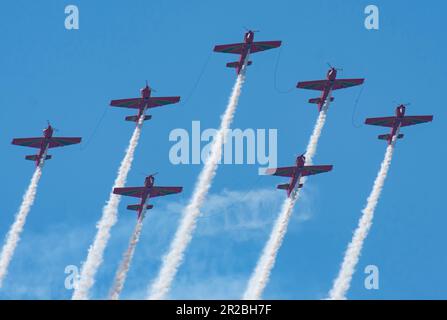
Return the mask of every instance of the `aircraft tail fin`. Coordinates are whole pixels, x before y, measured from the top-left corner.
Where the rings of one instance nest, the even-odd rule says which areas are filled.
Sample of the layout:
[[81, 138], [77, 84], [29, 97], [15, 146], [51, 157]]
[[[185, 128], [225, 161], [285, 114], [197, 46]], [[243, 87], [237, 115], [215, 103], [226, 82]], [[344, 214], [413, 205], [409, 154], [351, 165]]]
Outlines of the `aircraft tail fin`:
[[[136, 116], [128, 116], [124, 119], [127, 121], [137, 122], [138, 120], [138, 116], [134, 115]], [[143, 122], [144, 121], [149, 120], [153, 117], [150, 115], [146, 115], [145, 114]]]
[[288, 184], [279, 184], [278, 186], [277, 184], [277, 189], [286, 190], [288, 189], [290, 185]]
[[[235, 61], [237, 62], [231, 62], [226, 64], [227, 67], [230, 68], [235, 68], [239, 67], [239, 61]], [[247, 67], [248, 66], [252, 64], [252, 61], [248, 61], [247, 63]]]
[[[25, 157], [26, 160], [36, 161], [38, 157], [38, 155], [28, 155], [26, 156]], [[50, 155], [46, 155], [45, 160], [48, 160], [52, 158], [52, 156]]]
[[[382, 134], [384, 135], [380, 135], [379, 134], [378, 139], [383, 140], [389, 140], [391, 136], [390, 134]], [[398, 134], [397, 139], [402, 139], [404, 136], [404, 134]]]
[[[316, 104], [320, 104], [322, 103], [322, 99], [320, 98], [312, 98], [308, 100], [309, 103]], [[331, 102], [334, 101], [334, 97], [331, 97], [330, 100]]]

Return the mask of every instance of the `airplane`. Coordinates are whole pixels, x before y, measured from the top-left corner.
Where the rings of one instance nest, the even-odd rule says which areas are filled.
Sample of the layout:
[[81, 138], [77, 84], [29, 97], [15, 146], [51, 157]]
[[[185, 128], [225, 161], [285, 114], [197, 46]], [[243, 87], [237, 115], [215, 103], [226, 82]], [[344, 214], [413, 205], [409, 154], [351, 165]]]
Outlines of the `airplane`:
[[322, 111], [323, 107], [328, 99], [329, 99], [331, 103], [335, 99], [331, 95], [333, 90], [337, 90], [355, 86], [363, 84], [364, 79], [337, 79], [337, 71], [341, 70], [331, 66], [327, 73], [326, 80], [306, 81], [302, 82], [298, 82], [297, 88], [301, 88], [305, 89], [322, 91], [320, 98], [315, 98], [309, 99], [309, 103], [317, 104], [320, 113]]
[[138, 109], [138, 114], [134, 116], [128, 116], [124, 119], [127, 121], [132, 121], [138, 123], [140, 118], [143, 117], [143, 121], [149, 120], [153, 117], [150, 115], [145, 115], [145, 111], [150, 108], [158, 107], [176, 103], [180, 101], [180, 96], [164, 97], [151, 97], [151, 92], [155, 90], [150, 88], [146, 81], [146, 86], [140, 90], [141, 94], [141, 98], [130, 98], [126, 99], [112, 100], [110, 103], [111, 106], [129, 108]]
[[[262, 51], [275, 48], [281, 46], [281, 41], [270, 41], [254, 42], [254, 35], [256, 31], [248, 30], [244, 36], [244, 42], [240, 43], [229, 44], [223, 45], [217, 45], [213, 48], [215, 52], [221, 52], [225, 53], [240, 54], [240, 58], [239, 61], [227, 63], [226, 66], [230, 68], [235, 68], [238, 75], [239, 75], [246, 60], [250, 54]], [[251, 65], [253, 61], [247, 61], [247, 66]]]
[[112, 189], [114, 194], [127, 196], [136, 197], [141, 199], [140, 204], [127, 205], [127, 209], [137, 211], [138, 215], [137, 218], [140, 219], [144, 218], [144, 214], [146, 210], [154, 208], [152, 204], [145, 205], [150, 198], [161, 196], [178, 193], [182, 192], [183, 187], [164, 187], [154, 186], [155, 178], [154, 179], [155, 174], [150, 174], [145, 179], [144, 186], [140, 187], [120, 187]]
[[29, 138], [16, 138], [12, 140], [11, 144], [22, 146], [34, 148], [38, 148], [39, 152], [34, 155], [27, 155], [24, 159], [35, 161], [37, 167], [43, 163], [43, 161], [48, 160], [52, 158], [52, 156], [47, 154], [48, 148], [62, 147], [73, 144], [77, 144], [81, 142], [81, 137], [53, 137], [53, 133], [55, 129], [48, 123], [48, 127], [43, 130], [43, 137]]
[[399, 133], [401, 127], [409, 126], [427, 122], [431, 122], [433, 119], [433, 115], [411, 116], [405, 116], [406, 109], [405, 105], [402, 104], [396, 108], [396, 115], [391, 117], [367, 118], [364, 124], [388, 127], [392, 128], [390, 134], [383, 134], [378, 136], [378, 139], [387, 141], [389, 146], [392, 144], [394, 140], [401, 139], [405, 136]]
[[298, 184], [298, 188], [302, 188], [304, 184], [300, 183], [300, 179], [305, 176], [313, 175], [331, 171], [333, 167], [332, 165], [322, 165], [314, 166], [316, 165], [308, 166], [305, 165], [305, 156], [301, 155], [296, 158], [296, 162], [294, 166], [288, 167], [270, 168], [265, 171], [265, 174], [270, 175], [281, 176], [286, 177], [290, 177], [290, 183], [277, 185], [277, 189], [286, 190], [287, 192], [287, 196], [289, 197], [297, 184]]

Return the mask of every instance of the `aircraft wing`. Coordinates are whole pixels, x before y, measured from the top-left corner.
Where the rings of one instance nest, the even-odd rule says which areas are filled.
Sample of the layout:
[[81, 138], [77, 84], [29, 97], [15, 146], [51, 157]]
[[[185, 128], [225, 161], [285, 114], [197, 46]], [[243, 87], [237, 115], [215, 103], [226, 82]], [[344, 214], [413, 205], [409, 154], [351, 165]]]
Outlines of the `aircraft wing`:
[[138, 109], [140, 106], [143, 100], [140, 98], [128, 98], [130, 99], [126, 99], [112, 100], [110, 103], [111, 106], [119, 107], [130, 108]]
[[144, 187], [125, 187], [121, 188], [114, 188], [113, 191], [114, 194], [117, 194], [125, 196], [135, 197], [140, 198], [142, 197], [144, 192], [147, 189]]
[[274, 168], [270, 168], [265, 171], [265, 174], [270, 175], [280, 176], [287, 177], [292, 177], [293, 174], [296, 167], [294, 166], [290, 167], [284, 167]]
[[306, 176], [318, 174], [326, 172], [331, 171], [333, 167], [332, 165], [319, 165], [315, 166], [305, 166], [303, 167], [301, 172], [302, 174], [302, 176]]
[[363, 84], [364, 80], [365, 79], [336, 79], [334, 84], [332, 88], [332, 90], [335, 90], [347, 88]]
[[49, 142], [48, 148], [62, 147], [74, 144], [77, 144], [81, 142], [81, 138], [79, 137], [52, 137]]
[[297, 87], [298, 88], [306, 89], [311, 90], [316, 90], [321, 91], [325, 90], [325, 89], [329, 82], [328, 80], [317, 80], [315, 81], [310, 81], [298, 82]]
[[235, 54], [241, 54], [242, 52], [242, 48], [244, 47], [244, 43], [234, 43], [236, 44], [217, 45], [215, 46], [213, 50], [216, 52], [230, 53]]
[[377, 118], [368, 118], [365, 120], [365, 124], [372, 125], [387, 127], [393, 127], [396, 119], [396, 117], [379, 117]]
[[180, 101], [180, 97], [178, 96], [174, 96], [176, 97], [157, 97], [149, 98], [148, 108], [152, 108], [166, 105], [176, 103]]
[[152, 187], [150, 190], [150, 197], [155, 197], [168, 195], [182, 192], [183, 187], [159, 187], [155, 186], [157, 187]]
[[34, 148], [40, 148], [41, 146], [41, 144], [44, 139], [45, 138], [40, 137], [38, 138], [17, 138], [12, 140], [12, 144], [17, 145]]
[[404, 116], [401, 125], [402, 127], [407, 126], [414, 125], [422, 123], [429, 122], [433, 120], [433, 116]]
[[254, 42], [251, 44], [250, 53], [254, 53], [271, 49], [281, 46], [281, 41], [265, 41], [261, 42]]

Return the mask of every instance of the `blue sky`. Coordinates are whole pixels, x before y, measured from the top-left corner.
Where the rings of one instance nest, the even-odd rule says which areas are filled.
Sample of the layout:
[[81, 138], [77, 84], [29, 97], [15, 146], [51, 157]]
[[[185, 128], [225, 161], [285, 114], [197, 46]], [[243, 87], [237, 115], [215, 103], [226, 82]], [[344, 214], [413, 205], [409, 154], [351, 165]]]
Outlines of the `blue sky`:
[[[72, 292], [64, 288], [66, 265], [80, 265], [95, 234], [95, 228], [134, 126], [122, 119], [133, 112], [107, 107], [111, 99], [136, 97], [146, 78], [159, 95], [181, 95], [183, 103], [152, 111], [153, 119], [145, 124], [127, 185], [142, 185], [145, 173], [158, 171], [157, 184], [185, 186], [183, 194], [154, 200], [155, 209], [148, 214], [122, 298], [143, 298], [176, 229], [182, 207], [188, 200], [202, 165], [172, 165], [169, 161], [169, 132], [177, 127], [190, 130], [192, 121], [200, 120], [202, 128], [217, 128], [235, 79], [234, 71], [224, 67], [234, 56], [212, 53], [213, 45], [241, 41], [245, 27], [261, 30], [256, 39], [284, 41], [282, 49], [253, 55], [232, 128], [278, 129], [278, 164], [291, 165], [296, 154], [304, 152], [317, 115], [316, 107], [305, 102], [316, 93], [294, 89], [284, 95], [298, 81], [324, 78], [328, 62], [344, 69], [341, 77], [366, 77], [363, 92], [359, 87], [336, 92], [314, 163], [334, 164], [333, 172], [309, 179], [303, 199], [298, 204], [263, 298], [276, 299], [318, 299], [326, 297], [371, 188], [386, 146], [376, 138], [384, 129], [360, 125], [365, 117], [391, 115], [397, 103], [411, 101], [407, 114], [434, 114], [434, 123], [404, 129], [405, 139], [398, 142], [391, 169], [348, 297], [355, 299], [446, 299], [446, 218], [443, 204], [446, 152], [444, 139], [445, 115], [443, 92], [447, 70], [444, 60], [446, 54], [444, 16], [447, 5], [440, 1], [419, 2], [397, 1], [256, 1], [131, 1], [51, 1], [42, 2], [4, 1], [0, 20], [3, 48], [0, 63], [0, 147], [2, 155], [0, 194], [0, 236], [6, 235], [33, 171], [33, 164], [22, 159], [33, 151], [10, 145], [12, 137], [39, 136], [48, 119], [64, 135], [85, 137], [82, 145], [53, 150], [53, 159], [46, 164], [36, 199], [0, 295], [0, 299], [69, 299]], [[171, 293], [172, 298], [239, 298], [262, 250], [285, 195], [274, 187], [283, 179], [257, 176], [257, 165], [221, 165], [218, 171], [211, 193]], [[105, 298], [136, 219], [125, 207], [133, 199], [124, 199], [91, 296]], [[380, 31], [368, 31], [363, 27], [364, 7], [372, 2], [380, 8]], [[72, 32], [64, 29], [64, 7], [75, 3], [80, 9], [80, 29]], [[366, 290], [363, 285], [365, 265], [376, 264], [380, 271], [380, 290]]]

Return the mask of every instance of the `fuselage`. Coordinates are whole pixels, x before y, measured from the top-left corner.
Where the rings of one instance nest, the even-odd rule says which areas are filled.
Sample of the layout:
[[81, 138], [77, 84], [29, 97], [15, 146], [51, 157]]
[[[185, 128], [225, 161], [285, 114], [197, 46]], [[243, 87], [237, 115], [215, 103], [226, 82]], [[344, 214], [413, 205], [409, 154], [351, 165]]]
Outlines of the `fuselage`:
[[406, 107], [403, 105], [401, 105], [396, 108], [396, 116], [393, 127], [391, 129], [390, 138], [389, 136], [388, 143], [389, 145], [392, 144], [393, 140], [399, 133], [400, 128], [402, 123], [402, 121], [405, 115]]
[[244, 36], [244, 43], [241, 54], [238, 67], [236, 69], [237, 74], [239, 74], [249, 54], [251, 46], [254, 40], [254, 32], [252, 31], [247, 31]]
[[[150, 88], [146, 83], [146, 86], [140, 90], [141, 94], [141, 97], [143, 101], [140, 106], [139, 108], [138, 115], [137, 114], [138, 119], [141, 119], [141, 117], [144, 117], [146, 109], [148, 108], [148, 105], [151, 94], [151, 90]], [[136, 121], [137, 126], [139, 122], [140, 121]]]
[[332, 67], [328, 70], [327, 75], [327, 84], [325, 88], [322, 92], [320, 99], [320, 103], [318, 104], [319, 110], [320, 111], [322, 110], [327, 100], [331, 98], [330, 96], [336, 79], [337, 74], [337, 70]]
[[155, 178], [151, 175], [147, 177], [146, 177], [144, 185], [145, 189], [142, 195], [140, 203], [140, 206], [138, 210], [138, 219], [143, 218], [145, 218], [142, 216], [145, 211], [146, 211], [146, 203], [150, 197], [150, 189], [153, 187]]
[[296, 167], [290, 180], [289, 187], [287, 190], [288, 198], [291, 194], [294, 189], [295, 189], [296, 185], [300, 183], [300, 181], [302, 173], [302, 168], [304, 167], [305, 163], [305, 157], [306, 156], [302, 155], [297, 157], [296, 162]]
[[51, 125], [47, 125], [49, 126], [43, 130], [43, 139], [38, 153], [36, 159], [36, 166], [38, 166], [40, 165], [42, 160], [46, 155], [46, 154], [50, 140], [52, 137], [54, 130]]

